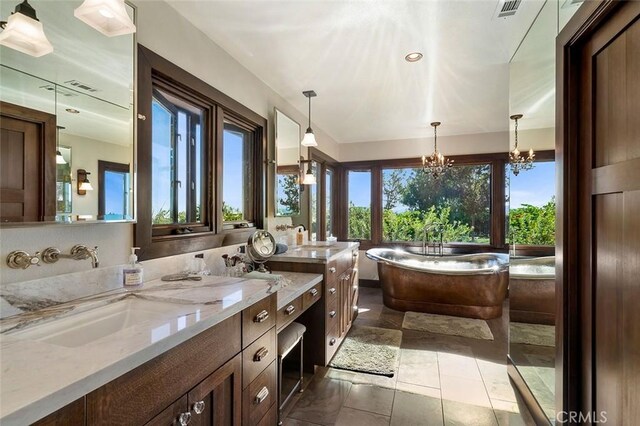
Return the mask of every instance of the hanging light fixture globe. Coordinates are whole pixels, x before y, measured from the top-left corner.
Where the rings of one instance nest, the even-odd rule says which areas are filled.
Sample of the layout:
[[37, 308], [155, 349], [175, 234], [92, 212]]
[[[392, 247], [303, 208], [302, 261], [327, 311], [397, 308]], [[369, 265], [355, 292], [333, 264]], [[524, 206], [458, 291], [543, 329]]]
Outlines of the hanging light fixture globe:
[[303, 95], [308, 98], [309, 110], [309, 115], [308, 119], [309, 119], [308, 127], [302, 140], [301, 145], [305, 147], [313, 147], [318, 146], [315, 136], [311, 127], [311, 98], [317, 96], [314, 90], [309, 90], [307, 91], [303, 91]]
[[437, 179], [453, 166], [454, 161], [446, 157], [437, 150], [437, 128], [442, 122], [432, 122], [431, 125], [434, 129], [434, 152], [428, 157], [423, 155], [422, 158], [423, 171], [426, 173], [430, 173], [433, 177]]
[[0, 27], [2, 31], [0, 34], [0, 44], [34, 57], [39, 57], [52, 52], [53, 48], [46, 36], [44, 32], [42, 23], [37, 18], [35, 9], [25, 0], [16, 6], [14, 12], [8, 17], [7, 21], [0, 21]]
[[509, 165], [514, 176], [518, 176], [521, 171], [526, 171], [532, 169], [535, 156], [533, 149], [529, 149], [528, 156], [525, 157], [520, 151], [518, 147], [518, 120], [522, 118], [523, 114], [510, 115], [510, 119], [515, 120], [515, 139], [514, 148], [509, 153]]

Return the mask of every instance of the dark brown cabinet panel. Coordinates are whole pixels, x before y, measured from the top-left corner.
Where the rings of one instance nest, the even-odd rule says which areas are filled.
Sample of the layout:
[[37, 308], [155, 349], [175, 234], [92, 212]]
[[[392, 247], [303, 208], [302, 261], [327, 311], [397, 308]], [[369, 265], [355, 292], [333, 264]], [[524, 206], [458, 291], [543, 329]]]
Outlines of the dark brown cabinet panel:
[[200, 426], [232, 426], [241, 424], [242, 406], [242, 359], [240, 354], [210, 375], [188, 393], [188, 407], [191, 414], [191, 425]]
[[243, 392], [242, 402], [243, 412], [243, 424], [249, 426], [258, 424], [259, 422], [269, 410], [272, 405], [276, 404], [277, 398], [277, 367], [275, 361], [263, 371]]

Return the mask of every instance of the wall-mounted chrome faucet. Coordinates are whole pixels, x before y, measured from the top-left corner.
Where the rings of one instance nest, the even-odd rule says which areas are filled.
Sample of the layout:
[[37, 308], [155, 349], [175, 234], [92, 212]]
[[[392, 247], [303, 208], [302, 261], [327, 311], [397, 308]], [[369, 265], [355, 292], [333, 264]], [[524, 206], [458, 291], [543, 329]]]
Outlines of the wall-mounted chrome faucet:
[[10, 253], [7, 257], [7, 264], [10, 268], [15, 269], [26, 269], [31, 266], [40, 266], [40, 252], [37, 252], [33, 255], [21, 250], [17, 250]]
[[71, 248], [70, 254], [62, 254], [59, 249], [52, 247], [45, 249], [42, 254], [42, 261], [49, 264], [56, 263], [60, 258], [67, 259], [80, 260], [91, 259], [92, 268], [96, 268], [99, 266], [99, 262], [97, 254], [98, 248], [96, 245], [93, 249], [83, 245], [76, 245]]

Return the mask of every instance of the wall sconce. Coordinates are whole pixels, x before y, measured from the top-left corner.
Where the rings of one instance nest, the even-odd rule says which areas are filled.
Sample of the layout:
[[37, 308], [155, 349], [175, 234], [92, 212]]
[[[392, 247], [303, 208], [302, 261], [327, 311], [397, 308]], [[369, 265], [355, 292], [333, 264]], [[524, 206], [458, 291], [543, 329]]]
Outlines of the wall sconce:
[[90, 173], [83, 169], [77, 169], [77, 195], [86, 195], [86, 191], [92, 191], [93, 187], [87, 177]]
[[100, 32], [106, 36], [110, 37], [128, 34], [136, 32], [136, 27], [129, 16], [126, 10], [124, 0], [85, 0], [82, 5], [74, 10], [74, 16]]
[[43, 25], [37, 18], [35, 9], [25, 0], [16, 6], [14, 12], [9, 16], [7, 21], [0, 21], [0, 28], [4, 29], [0, 35], [0, 44], [34, 57], [39, 57], [52, 52], [53, 48], [51, 44], [44, 33]]

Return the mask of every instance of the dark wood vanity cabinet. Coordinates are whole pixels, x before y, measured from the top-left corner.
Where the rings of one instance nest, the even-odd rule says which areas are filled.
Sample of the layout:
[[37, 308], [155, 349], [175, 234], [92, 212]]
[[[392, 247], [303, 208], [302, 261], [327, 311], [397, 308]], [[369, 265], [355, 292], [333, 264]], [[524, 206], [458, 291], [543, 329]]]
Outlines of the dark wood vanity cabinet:
[[312, 372], [314, 365], [326, 366], [332, 358], [351, 327], [357, 313], [358, 289], [358, 248], [347, 250], [325, 262], [319, 263], [315, 260], [308, 262], [271, 261], [267, 264], [272, 270], [277, 271], [305, 272], [322, 274], [324, 283], [322, 290], [323, 300], [301, 315], [300, 321], [308, 326], [304, 339], [304, 352], [305, 370]]

